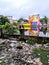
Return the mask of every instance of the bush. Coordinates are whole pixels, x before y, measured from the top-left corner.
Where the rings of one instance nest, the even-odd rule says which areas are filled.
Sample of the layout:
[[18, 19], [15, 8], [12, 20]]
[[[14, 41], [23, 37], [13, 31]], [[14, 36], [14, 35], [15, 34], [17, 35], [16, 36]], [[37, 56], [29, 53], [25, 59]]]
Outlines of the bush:
[[5, 33], [12, 34], [17, 33], [18, 29], [19, 28], [17, 28], [11, 24], [7, 22], [6, 21], [5, 25], [2, 25], [3, 33], [4, 34]]
[[34, 45], [33, 44], [35, 43], [34, 40], [27, 39], [26, 42], [28, 44]]

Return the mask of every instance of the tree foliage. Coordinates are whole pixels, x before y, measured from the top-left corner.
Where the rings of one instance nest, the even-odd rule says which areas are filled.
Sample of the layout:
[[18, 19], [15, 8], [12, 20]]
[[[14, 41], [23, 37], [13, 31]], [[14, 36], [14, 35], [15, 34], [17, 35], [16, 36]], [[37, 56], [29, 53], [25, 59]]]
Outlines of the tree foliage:
[[42, 24], [43, 27], [42, 28], [43, 33], [46, 34], [47, 30], [47, 28], [45, 24], [47, 24], [48, 20], [48, 19], [45, 15], [43, 19], [42, 17], [40, 20]]
[[3, 33], [13, 34], [17, 32], [19, 30], [11, 24], [7, 22], [6, 21], [5, 25], [2, 25]]
[[1, 16], [0, 19], [0, 25], [4, 25], [7, 21], [9, 24], [9, 21], [7, 17], [3, 16]]
[[28, 20], [26, 19], [21, 18], [17, 21], [19, 22], [23, 22], [21, 21], [28, 22]]
[[42, 18], [40, 19], [41, 23], [46, 23], [47, 25], [48, 19], [45, 15], [44, 18]]

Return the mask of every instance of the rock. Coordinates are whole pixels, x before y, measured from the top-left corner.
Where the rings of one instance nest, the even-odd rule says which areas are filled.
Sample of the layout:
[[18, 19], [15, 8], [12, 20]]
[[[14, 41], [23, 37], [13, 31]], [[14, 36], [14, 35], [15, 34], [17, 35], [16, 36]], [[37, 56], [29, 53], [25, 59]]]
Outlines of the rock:
[[34, 63], [35, 61], [36, 65], [42, 65], [42, 61], [41, 63], [40, 58], [34, 58]]

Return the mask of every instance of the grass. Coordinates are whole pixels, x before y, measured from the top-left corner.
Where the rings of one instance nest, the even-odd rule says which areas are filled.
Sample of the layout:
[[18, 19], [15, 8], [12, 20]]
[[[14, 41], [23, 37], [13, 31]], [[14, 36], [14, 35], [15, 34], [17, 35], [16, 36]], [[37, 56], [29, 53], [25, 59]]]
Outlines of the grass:
[[37, 49], [37, 48], [33, 50], [33, 56], [41, 59], [41, 61], [43, 64], [44, 65], [48, 65], [48, 59], [47, 55], [49, 55], [49, 51], [48, 50], [40, 49], [42, 48]]

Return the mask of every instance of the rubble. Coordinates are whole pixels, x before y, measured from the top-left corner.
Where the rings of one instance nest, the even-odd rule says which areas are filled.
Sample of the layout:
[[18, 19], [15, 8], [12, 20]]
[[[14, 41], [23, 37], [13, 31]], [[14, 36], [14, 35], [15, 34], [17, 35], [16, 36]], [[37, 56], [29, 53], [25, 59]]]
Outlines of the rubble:
[[[33, 52], [32, 54], [33, 48], [33, 46], [31, 45], [29, 45], [24, 42], [12, 40], [5, 40], [7, 41], [3, 44], [0, 44], [1, 47], [2, 45], [1, 49], [2, 48], [0, 52], [0, 64], [5, 65], [36, 65], [34, 64], [38, 65], [36, 64], [40, 65], [38, 64], [42, 65], [42, 61], [41, 63], [40, 59], [36, 58], [36, 60], [33, 56]], [[3, 48], [4, 48], [4, 49], [3, 50]]]

